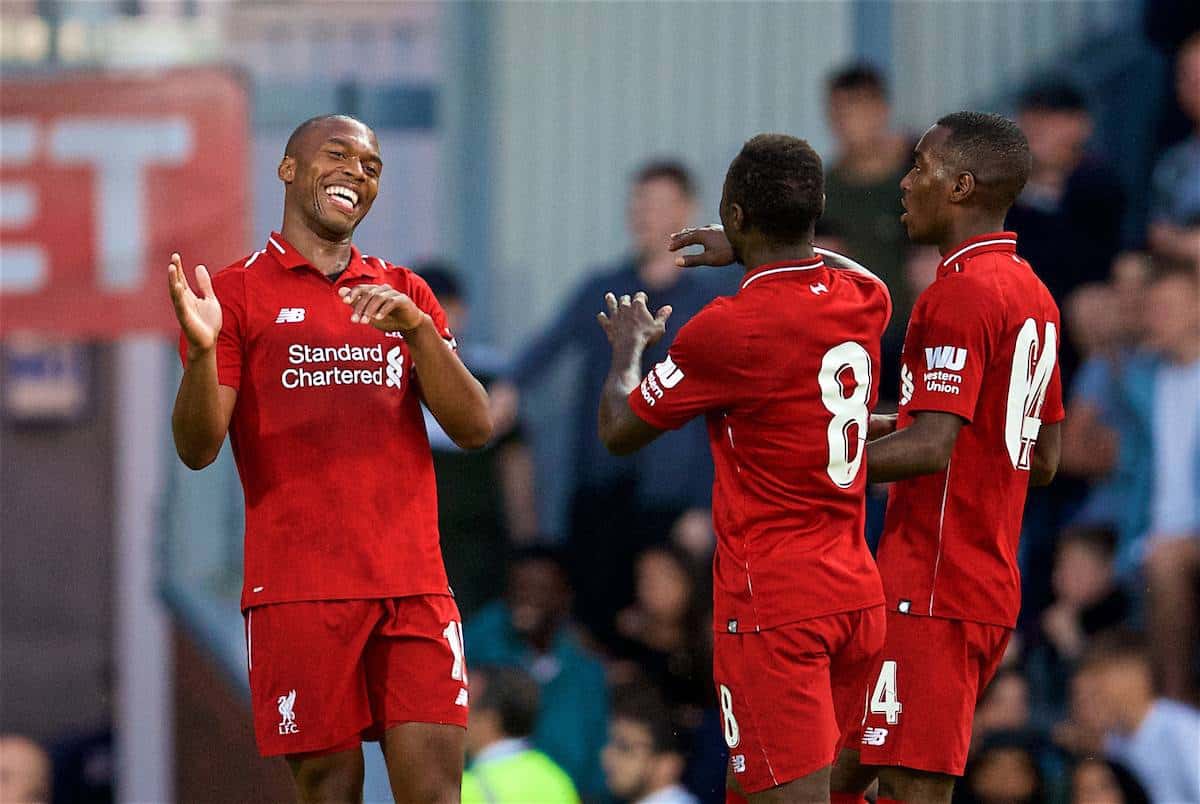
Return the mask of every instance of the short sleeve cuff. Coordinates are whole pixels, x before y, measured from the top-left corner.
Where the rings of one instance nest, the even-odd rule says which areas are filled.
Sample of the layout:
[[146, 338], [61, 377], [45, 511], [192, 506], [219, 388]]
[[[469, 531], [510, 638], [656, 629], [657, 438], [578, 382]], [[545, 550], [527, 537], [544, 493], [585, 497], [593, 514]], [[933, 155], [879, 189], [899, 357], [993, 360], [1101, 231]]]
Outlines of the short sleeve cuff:
[[640, 383], [637, 387], [631, 391], [627, 398], [631, 410], [643, 421], [659, 430], [670, 430], [677, 429], [680, 425], [672, 422], [665, 418], [655, 409], [655, 405], [647, 401], [644, 389], [644, 383]]

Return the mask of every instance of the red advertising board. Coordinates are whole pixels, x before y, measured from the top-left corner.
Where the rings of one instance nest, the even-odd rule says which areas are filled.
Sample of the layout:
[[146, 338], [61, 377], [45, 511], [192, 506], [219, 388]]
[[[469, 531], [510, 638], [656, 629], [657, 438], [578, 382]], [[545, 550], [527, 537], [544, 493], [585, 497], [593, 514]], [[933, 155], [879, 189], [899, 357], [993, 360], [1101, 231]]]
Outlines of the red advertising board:
[[197, 262], [218, 269], [248, 250], [249, 197], [247, 92], [236, 75], [218, 68], [129, 74], [89, 74], [5, 79], [0, 96], [0, 335], [22, 330], [70, 336], [111, 337], [133, 332], [178, 332], [166, 290], [165, 272], [171, 251], [179, 251], [190, 269]]

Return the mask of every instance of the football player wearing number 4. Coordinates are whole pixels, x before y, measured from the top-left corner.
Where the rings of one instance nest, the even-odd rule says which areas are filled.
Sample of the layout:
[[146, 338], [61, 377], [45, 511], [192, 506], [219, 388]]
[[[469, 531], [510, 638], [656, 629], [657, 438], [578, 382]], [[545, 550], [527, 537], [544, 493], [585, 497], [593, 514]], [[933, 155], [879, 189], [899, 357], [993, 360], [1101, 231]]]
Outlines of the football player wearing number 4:
[[[955, 777], [964, 771], [975, 705], [998, 666], [1017, 618], [1020, 600], [1017, 546], [1027, 486], [1049, 483], [1057, 469], [1063, 408], [1057, 362], [1059, 313], [1047, 289], [1016, 253], [1016, 235], [1002, 231], [1005, 214], [1027, 179], [1031, 159], [1025, 137], [1013, 123], [999, 116], [962, 112], [943, 117], [918, 142], [913, 167], [901, 183], [905, 223], [912, 242], [937, 245], [944, 257], [936, 279], [915, 304], [902, 355], [902, 383], [896, 432], [868, 443], [867, 461], [871, 482], [893, 482], [878, 559], [887, 598], [887, 640], [873, 676], [867, 716], [856, 750], [846, 749], [833, 773], [834, 801], [855, 802], [878, 775], [881, 801], [949, 802]], [[703, 244], [705, 253], [680, 257], [680, 264], [722, 264], [731, 257], [718, 229], [680, 232], [670, 247]], [[885, 417], [872, 417], [872, 435], [886, 424]]]
[[669, 306], [651, 315], [644, 295], [608, 297], [599, 318], [613, 348], [612, 365], [599, 402], [599, 434], [611, 452], [626, 455], [700, 414], [706, 417], [715, 470], [713, 513], [718, 542], [714, 564], [714, 674], [730, 756], [729, 787], [756, 802], [828, 801], [830, 770], [841, 746], [861, 723], [865, 695], [884, 640], [883, 589], [863, 536], [866, 474], [863, 461], [870, 411], [877, 397], [880, 339], [892, 311], [885, 284], [860, 267], [833, 268], [811, 247], [814, 225], [825, 207], [820, 157], [803, 140], [772, 133], [748, 141], [727, 172], [719, 211], [735, 255], [748, 268], [737, 294], [712, 301], [680, 330], [665, 359], [641, 378], [642, 351], [662, 337]]

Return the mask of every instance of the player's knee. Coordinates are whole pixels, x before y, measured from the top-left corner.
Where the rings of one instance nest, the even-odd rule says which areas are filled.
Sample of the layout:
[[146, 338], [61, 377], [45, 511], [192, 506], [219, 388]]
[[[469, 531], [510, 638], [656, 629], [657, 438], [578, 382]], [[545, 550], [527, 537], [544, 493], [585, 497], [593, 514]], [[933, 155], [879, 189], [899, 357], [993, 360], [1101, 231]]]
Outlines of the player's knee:
[[416, 781], [408, 790], [399, 795], [394, 792], [396, 804], [459, 804], [461, 797], [461, 778], [451, 774], [438, 773], [425, 776]]
[[879, 801], [887, 800], [909, 804], [950, 804], [953, 792], [955, 777], [942, 774], [929, 773], [898, 767], [880, 768], [879, 775]]
[[363, 779], [362, 770], [353, 756], [335, 758], [325, 757], [290, 762], [300, 801], [305, 803], [312, 802], [357, 802], [361, 800]]

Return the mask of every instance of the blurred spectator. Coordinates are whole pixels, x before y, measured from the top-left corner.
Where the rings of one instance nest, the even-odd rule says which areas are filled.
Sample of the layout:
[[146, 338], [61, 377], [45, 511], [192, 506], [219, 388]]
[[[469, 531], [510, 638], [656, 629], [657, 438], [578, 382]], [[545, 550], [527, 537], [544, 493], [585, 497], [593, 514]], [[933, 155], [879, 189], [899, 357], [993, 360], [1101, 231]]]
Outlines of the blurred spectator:
[[997, 734], [1019, 732], [1028, 728], [1030, 723], [1030, 700], [1029, 683], [1019, 671], [1010, 668], [999, 671], [986, 688], [977, 706], [972, 728], [972, 756], [992, 737]]
[[1073, 517], [1073, 525], [1114, 527], [1117, 535], [1116, 567], [1119, 575], [1127, 576], [1141, 565], [1136, 545], [1148, 526], [1147, 504], [1152, 480], [1151, 425], [1139, 411], [1138, 396], [1124, 392], [1125, 376], [1143, 331], [1145, 289], [1149, 267], [1144, 255], [1130, 254], [1120, 256], [1114, 265], [1111, 283], [1080, 286], [1067, 300], [1064, 309], [1075, 345], [1083, 360], [1069, 391], [1062, 440], [1061, 472], [1091, 483], [1080, 509]]
[[[1125, 206], [1125, 192], [1117, 176], [1108, 163], [1087, 150], [1094, 125], [1083, 93], [1068, 82], [1056, 79], [1039, 82], [1025, 91], [1020, 100], [1017, 120], [1028, 139], [1033, 160], [1032, 172], [1021, 194], [1007, 216], [1007, 226], [1018, 234], [1023, 252], [1060, 305], [1075, 288], [1087, 282], [1104, 281], [1121, 246], [1120, 235]], [[1068, 382], [1079, 359], [1069, 339], [1060, 345], [1060, 364], [1064, 381]]]
[[887, 83], [881, 72], [869, 64], [854, 64], [835, 71], [827, 80], [827, 119], [837, 148], [826, 175], [826, 210], [818, 226], [837, 232], [845, 244], [845, 253], [883, 279], [890, 289], [894, 307], [893, 318], [884, 336], [880, 388], [883, 399], [894, 401], [898, 392], [898, 362], [908, 319], [915, 297], [904, 278], [904, 259], [909, 247], [906, 230], [899, 220], [902, 213], [899, 184], [911, 165], [914, 141], [891, 128], [891, 110]]
[[[1151, 394], [1142, 408], [1151, 424], [1154, 457], [1153, 494], [1149, 501], [1150, 527], [1146, 541], [1145, 569], [1148, 592], [1148, 622], [1151, 647], [1159, 661], [1165, 695], [1194, 703], [1195, 688], [1193, 667], [1197, 629], [1197, 580], [1200, 575], [1200, 275], [1194, 267], [1182, 267], [1159, 276], [1151, 285], [1147, 301], [1146, 346], [1156, 354], [1155, 362], [1134, 381], [1133, 390]], [[1138, 382], [1139, 377], [1150, 377], [1151, 382]]]
[[[463, 451], [447, 436], [427, 407], [423, 411], [433, 456], [438, 494], [438, 521], [445, 567], [461, 613], [466, 617], [502, 592], [503, 576], [495, 571], [495, 556], [505, 554], [508, 545], [529, 544], [538, 532], [531, 451], [525, 441], [523, 428], [516, 424], [482, 450]], [[459, 356], [476, 377], [486, 386], [500, 374], [504, 361], [495, 349], [471, 338], [468, 300], [452, 266], [441, 259], [416, 262], [412, 268], [425, 279], [446, 312], [448, 325], [458, 338]]]
[[1080, 527], [1067, 530], [1060, 538], [1052, 578], [1054, 601], [1042, 614], [1042, 636], [1060, 662], [1072, 663], [1081, 655], [1090, 637], [1123, 624], [1131, 611], [1131, 602], [1126, 592], [1117, 586], [1113, 567], [1113, 556], [1116, 539], [1114, 531], [1102, 527], [1086, 528]]
[[1074, 768], [1071, 783], [1071, 804], [1151, 804], [1149, 797], [1135, 776], [1123, 764], [1102, 758], [1089, 758], [1081, 761]]
[[[646, 367], [662, 360], [680, 327], [720, 292], [734, 292], [736, 278], [730, 273], [679, 270], [666, 246], [666, 236], [691, 224], [695, 209], [695, 185], [686, 167], [674, 161], [649, 162], [634, 175], [628, 200], [627, 219], [634, 253], [584, 279], [550, 323], [538, 332], [517, 358], [508, 382], [492, 386], [491, 397], [498, 432], [516, 417], [520, 397], [560, 359], [573, 352], [583, 357], [574, 385], [573, 442], [567, 462], [575, 473], [570, 504], [569, 558], [579, 620], [603, 641], [610, 637], [614, 614], [632, 598], [632, 560], [639, 550], [669, 532], [693, 551], [708, 556], [713, 546], [710, 510], [712, 467], [702, 420], [663, 436], [633, 457], [611, 457], [599, 440], [595, 413], [610, 361], [608, 341], [595, 319], [607, 292], [623, 295], [645, 290], [653, 306], [673, 306], [665, 337], [644, 353]], [[629, 525], [614, 529], [608, 523], [619, 521]]]
[[525, 804], [574, 804], [579, 798], [568, 775], [545, 754], [533, 748], [528, 738], [533, 731], [539, 709], [539, 690], [536, 682], [520, 669], [482, 666], [470, 669], [472, 697], [465, 748], [471, 760], [463, 776], [462, 804]]
[[1099, 636], [1087, 650], [1072, 681], [1072, 721], [1059, 730], [1059, 740], [1076, 754], [1095, 754], [1101, 751], [1109, 758], [1119, 761], [1133, 771], [1154, 801], [1169, 802], [1200, 801], [1200, 756], [1195, 749], [1200, 743], [1200, 711], [1158, 695], [1155, 690], [1151, 663], [1146, 643], [1132, 632], [1117, 630]]
[[34, 741], [20, 735], [6, 734], [0, 736], [0, 802], [7, 804], [46, 804], [50, 799], [51, 766], [46, 752]]
[[648, 687], [620, 689], [615, 696], [614, 708], [608, 730], [608, 741], [603, 750], [602, 762], [609, 789], [616, 796], [630, 804], [698, 804], [698, 800], [681, 783], [684, 764], [667, 707]]
[[1161, 256], [1192, 261], [1200, 260], [1200, 32], [1195, 32], [1181, 45], [1176, 64], [1176, 94], [1181, 108], [1195, 126], [1190, 137], [1169, 149], [1158, 162], [1153, 173], [1149, 234], [1150, 250]]
[[1045, 799], [1045, 784], [1032, 741], [1020, 734], [1000, 733], [988, 738], [968, 766], [961, 785], [961, 790], [954, 800], [973, 804], [1041, 804]]
[[541, 708], [531, 742], [566, 770], [585, 800], [604, 795], [605, 786], [599, 760], [608, 714], [608, 698], [603, 665], [585, 649], [569, 622], [571, 591], [561, 557], [550, 547], [536, 546], [522, 549], [509, 561], [505, 597], [486, 606], [464, 625], [470, 661], [483, 665], [514, 666], [524, 669], [538, 684], [541, 694]]

